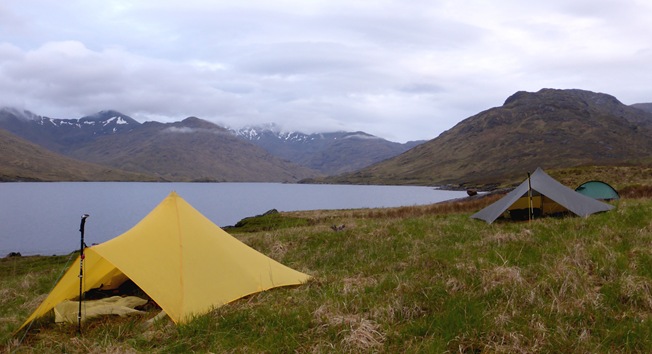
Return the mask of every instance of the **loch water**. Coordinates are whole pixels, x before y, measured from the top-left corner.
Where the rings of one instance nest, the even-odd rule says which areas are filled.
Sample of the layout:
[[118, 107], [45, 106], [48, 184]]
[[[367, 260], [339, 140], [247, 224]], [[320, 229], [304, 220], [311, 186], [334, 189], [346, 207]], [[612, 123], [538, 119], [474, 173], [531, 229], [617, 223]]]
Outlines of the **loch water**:
[[50, 183], [27, 182], [23, 183], [0, 183], [0, 258], [12, 252], [19, 252], [23, 255], [53, 255], [66, 254], [78, 249], [80, 237], [79, 227], [81, 214], [89, 214], [85, 227], [85, 240], [87, 245], [104, 242], [117, 236], [128, 230], [144, 217], [173, 190], [196, 209], [219, 226], [233, 225], [243, 218], [258, 215], [272, 209], [283, 211], [372, 208], [423, 205], [464, 197], [466, 192], [441, 190], [433, 187], [403, 186], [372, 186], [263, 183], [148, 183], [126, 182], [62, 182]]

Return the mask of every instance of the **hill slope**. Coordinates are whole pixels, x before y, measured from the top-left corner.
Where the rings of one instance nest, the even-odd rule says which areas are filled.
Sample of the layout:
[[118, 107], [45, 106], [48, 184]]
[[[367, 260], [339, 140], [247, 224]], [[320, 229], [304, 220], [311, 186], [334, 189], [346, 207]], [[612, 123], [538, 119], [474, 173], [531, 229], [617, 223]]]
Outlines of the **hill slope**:
[[353, 173], [326, 179], [330, 182], [346, 183], [397, 184], [452, 184], [459, 185], [496, 182], [515, 175], [521, 175], [538, 167], [547, 168], [571, 167], [585, 164], [606, 165], [646, 161], [652, 151], [652, 114], [622, 104], [614, 97], [604, 94], [580, 90], [565, 90], [543, 89], [536, 93], [518, 92], [507, 99], [502, 107], [493, 108], [466, 119], [438, 137], [399, 156]]
[[652, 113], [652, 103], [638, 103], [636, 104], [632, 104], [631, 107], [632, 107], [646, 111]]
[[146, 175], [122, 171], [117, 169], [79, 161], [55, 153], [15, 136], [4, 129], [0, 129], [0, 169], [0, 181], [152, 181], [156, 179]]

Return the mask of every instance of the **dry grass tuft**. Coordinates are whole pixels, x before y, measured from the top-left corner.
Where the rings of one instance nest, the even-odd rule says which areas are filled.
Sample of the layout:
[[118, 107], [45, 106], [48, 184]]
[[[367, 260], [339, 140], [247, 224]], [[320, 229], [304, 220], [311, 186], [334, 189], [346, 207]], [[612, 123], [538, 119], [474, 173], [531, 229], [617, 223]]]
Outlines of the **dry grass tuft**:
[[0, 324], [4, 325], [5, 324], [7, 323], [12, 324], [18, 324], [19, 319], [17, 315], [10, 315], [8, 316], [0, 317]]
[[459, 262], [461, 263], [456, 263], [454, 266], [455, 269], [463, 271], [472, 274], [478, 272], [478, 268], [475, 263], [469, 262]]
[[82, 338], [76, 337], [72, 337], [69, 341], [65, 346], [67, 350], [66, 351], [81, 353], [98, 354], [126, 354], [139, 353], [134, 349], [125, 345], [108, 344], [107, 346], [101, 346], [96, 342], [91, 339]]
[[446, 279], [445, 285], [447, 292], [452, 295], [462, 293], [466, 291], [467, 289], [467, 284], [454, 277], [453, 277]]
[[417, 304], [406, 304], [401, 297], [397, 296], [390, 301], [386, 306], [378, 308], [378, 307], [372, 309], [371, 314], [372, 312], [371, 318], [379, 322], [394, 323], [402, 321], [410, 321], [423, 315], [427, 312], [422, 307]]
[[21, 343], [20, 339], [18, 338], [11, 338], [5, 345], [2, 352], [5, 353], [13, 353], [17, 352], [20, 347]]
[[498, 266], [483, 272], [482, 280], [483, 288], [485, 293], [497, 287], [511, 288], [522, 285], [525, 281], [521, 275], [521, 271], [519, 267], [501, 265], [503, 266]]
[[369, 277], [365, 277], [361, 275], [358, 275], [354, 277], [345, 278], [342, 280], [343, 284], [343, 293], [346, 294], [354, 293], [362, 291], [366, 287], [375, 285], [379, 282], [375, 278]]
[[546, 329], [542, 328], [539, 334], [533, 337], [529, 337], [522, 333], [515, 331], [494, 331], [481, 335], [476, 335], [465, 333], [458, 335], [448, 343], [450, 349], [449, 352], [468, 353], [536, 353], [541, 351], [548, 344]]
[[562, 314], [570, 314], [582, 311], [597, 310], [602, 307], [602, 297], [599, 284], [603, 281], [595, 274], [595, 264], [591, 261], [583, 244], [576, 244], [571, 248], [570, 246], [566, 255], [552, 264], [552, 266], [545, 272], [552, 278], [541, 281], [536, 288], [540, 295], [551, 298], [549, 306], [551, 312]]
[[533, 232], [528, 229], [524, 229], [517, 233], [513, 232], [508, 232], [503, 230], [499, 230], [495, 233], [488, 236], [479, 241], [479, 246], [484, 246], [503, 245], [508, 244], [514, 242], [530, 242], [533, 236]]
[[21, 280], [18, 286], [22, 289], [29, 289], [33, 287], [35, 283], [35, 276], [36, 275], [29, 273], [25, 275], [24, 275]]
[[[385, 239], [385, 240], [393, 236], [394, 235], [390, 232], [389, 227], [390, 223], [388, 222], [381, 223], [379, 223], [374, 229], [370, 230], [369, 234], [367, 235], [374, 239]], [[364, 235], [363, 237], [360, 237], [361, 241], [365, 239]]]
[[652, 310], [652, 282], [648, 277], [629, 275], [623, 278], [622, 283], [622, 297], [624, 302], [634, 302], [640, 307], [647, 310]]
[[27, 311], [32, 311], [38, 307], [45, 299], [48, 295], [49, 294], [42, 294], [37, 296], [36, 296], [30, 300], [24, 303], [19, 307], [22, 309], [29, 310]]
[[357, 322], [347, 323], [351, 327], [347, 330], [344, 330], [340, 333], [346, 333], [342, 341], [345, 347], [357, 352], [362, 351], [368, 351], [372, 349], [381, 347], [386, 338], [378, 329], [380, 327], [375, 323], [366, 319], [361, 319]]
[[288, 250], [286, 246], [283, 242], [276, 240], [271, 247], [269, 256], [274, 259], [278, 260], [283, 259]]
[[318, 323], [318, 328], [325, 330], [330, 327], [339, 328], [338, 336], [342, 338], [340, 342], [344, 347], [353, 352], [368, 351], [381, 347], [386, 339], [386, 336], [380, 332], [378, 324], [357, 314], [342, 314], [332, 311], [328, 306], [324, 304], [314, 311], [313, 315]]
[[20, 296], [21, 292], [21, 291], [12, 287], [8, 287], [10, 288], [4, 288], [0, 289], [0, 305], [3, 305], [8, 303]]
[[318, 322], [322, 326], [337, 326], [343, 324], [343, 323], [354, 322], [356, 321], [356, 315], [343, 315], [332, 310], [330, 308], [327, 304], [322, 304], [313, 312], [313, 316]]

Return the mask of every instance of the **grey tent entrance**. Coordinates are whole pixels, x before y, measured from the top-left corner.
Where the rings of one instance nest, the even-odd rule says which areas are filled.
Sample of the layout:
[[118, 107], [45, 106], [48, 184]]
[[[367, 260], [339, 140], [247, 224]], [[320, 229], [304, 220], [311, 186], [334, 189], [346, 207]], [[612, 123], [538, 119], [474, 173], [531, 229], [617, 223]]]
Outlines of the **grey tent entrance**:
[[594, 213], [611, 210], [613, 206], [581, 194], [563, 185], [545, 173], [540, 167], [532, 175], [517, 187], [502, 198], [471, 216], [471, 218], [479, 219], [491, 223], [501, 216], [512, 219], [527, 219], [531, 213], [535, 216], [565, 213], [569, 212], [584, 217]]
[[577, 192], [595, 199], [602, 200], [617, 200], [621, 198], [618, 193], [613, 187], [606, 183], [601, 181], [588, 181], [579, 186], [574, 190]]

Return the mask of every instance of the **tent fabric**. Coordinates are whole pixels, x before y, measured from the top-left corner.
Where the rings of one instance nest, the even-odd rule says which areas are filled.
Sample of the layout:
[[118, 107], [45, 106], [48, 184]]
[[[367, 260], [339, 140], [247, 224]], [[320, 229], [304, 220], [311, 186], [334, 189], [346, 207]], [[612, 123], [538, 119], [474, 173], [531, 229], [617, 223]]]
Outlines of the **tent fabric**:
[[[83, 290], [116, 288], [127, 279], [131, 279], [144, 292], [164, 310], [175, 323], [185, 323], [197, 316], [245, 296], [276, 287], [302, 284], [310, 280], [310, 276], [292, 269], [262, 254], [233, 237], [209, 220], [173, 191], [133, 228], [109, 241], [85, 249]], [[21, 327], [44, 315], [62, 301], [79, 298], [79, 256], [47, 297]]]
[[490, 224], [499, 217], [515, 203], [521, 198], [528, 195], [531, 185], [532, 193], [542, 195], [546, 198], [555, 202], [569, 211], [579, 216], [584, 217], [594, 213], [611, 210], [613, 206], [596, 200], [576, 192], [560, 183], [545, 173], [541, 168], [537, 168], [537, 170], [530, 176], [529, 181], [527, 179], [517, 187], [502, 198], [471, 216], [473, 218], [483, 220]]
[[602, 200], [617, 200], [621, 198], [618, 193], [613, 187], [606, 183], [601, 181], [588, 181], [579, 186], [574, 190], [577, 192], [595, 199]]

